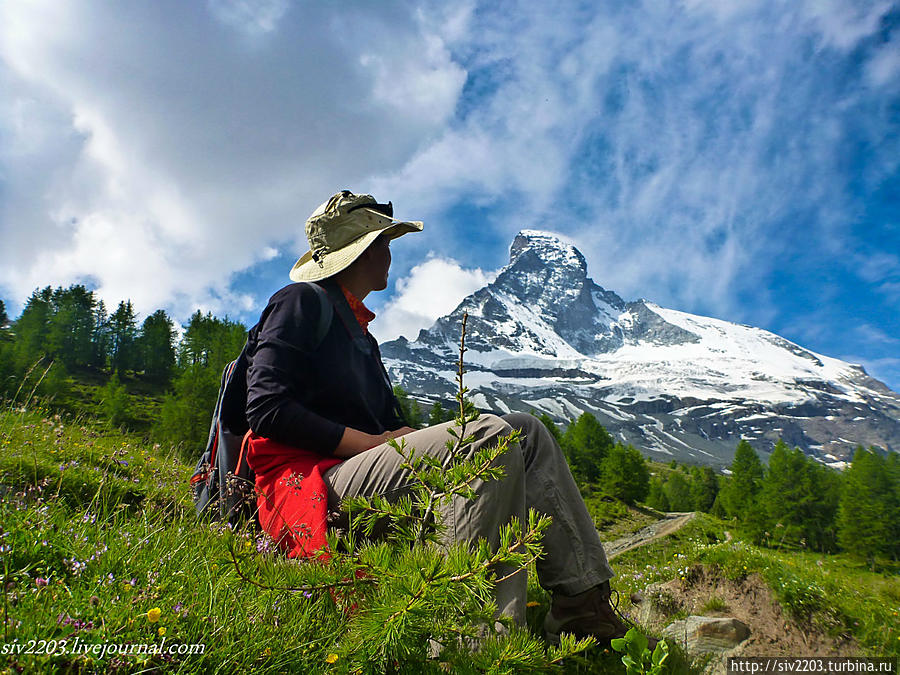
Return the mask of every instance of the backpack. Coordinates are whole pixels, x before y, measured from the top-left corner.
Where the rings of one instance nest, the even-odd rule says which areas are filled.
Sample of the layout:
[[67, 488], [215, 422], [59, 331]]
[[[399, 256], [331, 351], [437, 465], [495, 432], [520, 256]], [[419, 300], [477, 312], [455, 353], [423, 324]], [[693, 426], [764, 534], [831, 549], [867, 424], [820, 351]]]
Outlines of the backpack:
[[[256, 522], [255, 476], [247, 461], [248, 444], [251, 432], [246, 416], [247, 390], [248, 340], [237, 359], [226, 365], [221, 378], [220, 387], [210, 426], [207, 444], [190, 479], [197, 515], [229, 523], [233, 527], [250, 522]], [[314, 346], [318, 346], [327, 334], [333, 315], [333, 305], [324, 289], [313, 283], [308, 284], [315, 289], [320, 305], [320, 316], [315, 335]]]

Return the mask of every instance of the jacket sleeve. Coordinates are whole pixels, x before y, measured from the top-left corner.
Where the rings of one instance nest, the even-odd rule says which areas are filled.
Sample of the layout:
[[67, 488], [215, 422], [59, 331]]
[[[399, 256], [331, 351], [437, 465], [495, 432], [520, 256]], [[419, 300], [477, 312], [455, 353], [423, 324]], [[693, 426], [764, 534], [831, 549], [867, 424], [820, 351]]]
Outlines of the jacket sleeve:
[[284, 444], [312, 451], [327, 456], [332, 455], [344, 432], [345, 427], [321, 416], [303, 405], [303, 397], [299, 387], [309, 387], [308, 391], [314, 391], [318, 388], [312, 380], [310, 360], [321, 310], [320, 302], [314, 290], [301, 286], [290, 291], [275, 294], [264, 311], [254, 337], [247, 377], [247, 418], [252, 430], [259, 435]]

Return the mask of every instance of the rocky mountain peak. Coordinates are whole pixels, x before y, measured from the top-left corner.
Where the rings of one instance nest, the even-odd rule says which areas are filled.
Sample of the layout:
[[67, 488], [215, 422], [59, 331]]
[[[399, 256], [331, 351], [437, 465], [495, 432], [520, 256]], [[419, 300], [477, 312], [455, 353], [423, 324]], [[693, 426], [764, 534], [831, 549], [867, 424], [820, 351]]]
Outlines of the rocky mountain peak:
[[584, 257], [574, 246], [563, 241], [556, 235], [549, 232], [533, 230], [522, 230], [516, 236], [510, 249], [510, 264], [501, 271], [492, 287], [515, 297], [538, 311], [557, 312], [561, 302], [566, 305], [579, 295], [587, 280], [587, 266]]
[[582, 254], [572, 245], [563, 241], [560, 237], [550, 232], [526, 229], [519, 232], [516, 236], [510, 248], [510, 267], [518, 263], [525, 264], [531, 267], [538, 265], [545, 265], [563, 266], [578, 274], [583, 278], [587, 272], [587, 264]]
[[768, 452], [780, 438], [834, 467], [848, 461], [857, 445], [900, 449], [900, 397], [856, 366], [813, 353], [764, 330], [663, 308], [649, 301], [626, 302], [588, 277], [584, 256], [570, 244], [548, 231], [522, 230], [510, 248], [510, 262], [493, 282], [471, 294], [451, 313], [420, 333], [416, 341], [396, 340], [382, 345], [382, 354], [393, 377], [412, 393], [426, 401], [453, 399], [461, 313], [469, 313], [466, 336], [468, 379], [477, 406], [498, 412], [539, 410], [564, 423], [586, 411], [594, 413], [615, 438], [667, 460], [673, 457], [727, 466], [739, 439], [749, 439], [759, 451]]

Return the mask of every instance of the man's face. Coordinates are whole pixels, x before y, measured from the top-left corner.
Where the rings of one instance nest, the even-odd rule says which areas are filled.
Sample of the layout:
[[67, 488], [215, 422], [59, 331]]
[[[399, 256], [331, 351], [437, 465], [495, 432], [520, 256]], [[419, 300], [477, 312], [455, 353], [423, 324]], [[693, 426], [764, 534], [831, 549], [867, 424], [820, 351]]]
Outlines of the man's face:
[[387, 286], [389, 273], [389, 269], [391, 264], [390, 238], [382, 233], [366, 250], [369, 261], [369, 267], [371, 271], [371, 278], [373, 290], [384, 290]]

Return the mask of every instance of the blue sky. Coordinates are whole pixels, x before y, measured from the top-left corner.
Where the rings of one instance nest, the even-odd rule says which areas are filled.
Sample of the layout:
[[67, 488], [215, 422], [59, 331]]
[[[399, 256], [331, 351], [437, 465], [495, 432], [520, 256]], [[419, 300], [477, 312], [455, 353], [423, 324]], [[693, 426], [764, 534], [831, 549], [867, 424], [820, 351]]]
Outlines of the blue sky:
[[897, 391], [900, 382], [900, 4], [834, 0], [593, 3], [364, 2], [324, 3], [265, 0], [154, 1], [6, 0], [0, 6], [0, 292], [13, 316], [36, 286], [87, 283], [111, 305], [128, 296], [145, 315], [162, 306], [183, 321], [196, 307], [251, 322], [306, 247], [302, 223], [315, 206], [341, 187], [393, 200], [398, 216], [425, 220], [425, 231], [395, 243], [392, 287], [370, 301], [379, 316], [372, 330], [382, 339], [415, 333], [489, 279], [506, 263], [509, 243], [520, 228], [546, 229], [562, 234], [581, 248], [596, 282], [628, 299], [647, 298], [664, 306], [763, 327], [821, 353], [861, 364]]

